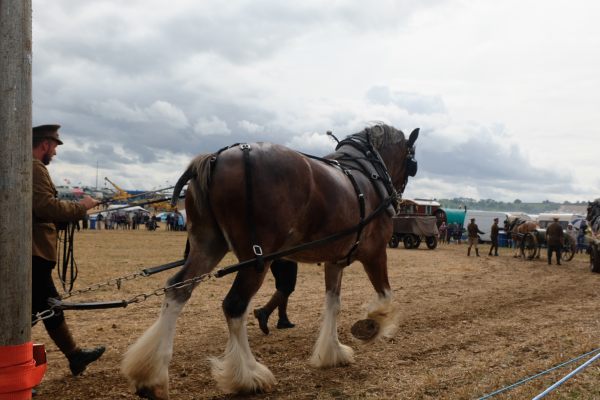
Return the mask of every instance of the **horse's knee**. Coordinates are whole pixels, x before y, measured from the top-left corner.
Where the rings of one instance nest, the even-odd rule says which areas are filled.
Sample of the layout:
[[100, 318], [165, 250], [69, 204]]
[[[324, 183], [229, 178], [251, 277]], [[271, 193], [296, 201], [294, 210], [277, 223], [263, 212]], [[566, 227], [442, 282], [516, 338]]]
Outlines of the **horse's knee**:
[[[169, 290], [168, 295], [170, 297], [181, 303], [186, 302], [191, 296], [194, 287], [195, 286], [191, 284], [180, 288]], [[167, 287], [179, 283], [183, 282], [184, 278], [185, 270], [184, 272], [185, 266], [184, 269], [180, 270], [173, 276], [167, 280]]]
[[249, 302], [249, 300], [241, 297], [239, 294], [232, 293], [230, 292], [223, 301], [222, 306], [224, 312], [227, 317], [232, 318], [238, 318], [242, 316], [245, 312]]

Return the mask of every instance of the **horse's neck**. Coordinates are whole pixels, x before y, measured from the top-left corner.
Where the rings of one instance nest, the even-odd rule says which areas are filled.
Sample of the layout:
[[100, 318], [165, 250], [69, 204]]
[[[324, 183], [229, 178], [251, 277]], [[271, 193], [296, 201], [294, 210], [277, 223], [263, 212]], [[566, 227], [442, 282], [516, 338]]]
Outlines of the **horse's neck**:
[[[360, 171], [366, 178], [370, 180], [375, 189], [379, 193], [380, 199], [385, 199], [391, 196], [395, 197], [396, 193], [390, 177], [385, 165], [379, 154], [369, 145], [361, 141], [350, 138], [341, 142], [336, 149], [336, 152], [327, 157], [338, 161], [343, 168], [347, 169]], [[390, 212], [395, 213], [392, 206]]]

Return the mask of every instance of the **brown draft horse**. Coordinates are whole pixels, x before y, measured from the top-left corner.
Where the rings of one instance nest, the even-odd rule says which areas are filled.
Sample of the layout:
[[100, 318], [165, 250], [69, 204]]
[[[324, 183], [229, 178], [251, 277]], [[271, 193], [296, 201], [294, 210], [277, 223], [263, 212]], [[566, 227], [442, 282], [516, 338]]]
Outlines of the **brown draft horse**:
[[[369, 309], [368, 318], [375, 321], [374, 337], [391, 337], [397, 329], [397, 315], [388, 278], [386, 249], [392, 230], [390, 199], [404, 190], [409, 175], [414, 176], [417, 167], [414, 155], [418, 129], [414, 130], [407, 141], [402, 132], [390, 126], [380, 124], [365, 129], [339, 142], [335, 152], [322, 159], [307, 156], [279, 145], [264, 143], [235, 145], [214, 154], [200, 155], [192, 161], [179, 183], [190, 179], [186, 199], [190, 253], [183, 268], [167, 281], [170, 286], [210, 272], [230, 249], [240, 261], [257, 259], [261, 249], [265, 255], [324, 238], [357, 226], [364, 219], [362, 230], [285, 257], [303, 263], [324, 263], [326, 293], [323, 322], [309, 362], [316, 367], [330, 367], [343, 365], [353, 362], [353, 350], [339, 341], [337, 331], [337, 317], [340, 311], [340, 295], [343, 270], [352, 260], [360, 261], [377, 295]], [[229, 332], [226, 348], [221, 357], [211, 359], [213, 377], [224, 393], [268, 392], [277, 381], [270, 370], [254, 358], [248, 342], [246, 322], [249, 303], [262, 284], [271, 262], [265, 261], [262, 269], [258, 264], [240, 270], [222, 304]], [[176, 320], [196, 285], [188, 285], [166, 293], [159, 318], [127, 351], [122, 364], [122, 371], [140, 396], [156, 400], [168, 399], [168, 366], [171, 359]]]
[[505, 231], [512, 239], [515, 245], [515, 252], [513, 257], [517, 258], [520, 257], [526, 258], [522, 242], [527, 234], [532, 234], [532, 236], [536, 242], [534, 243], [535, 249], [535, 254], [531, 258], [536, 256], [539, 257], [538, 245], [537, 240], [536, 231], [539, 227], [538, 224], [529, 217], [524, 215], [512, 215], [507, 217], [504, 223], [505, 227]]

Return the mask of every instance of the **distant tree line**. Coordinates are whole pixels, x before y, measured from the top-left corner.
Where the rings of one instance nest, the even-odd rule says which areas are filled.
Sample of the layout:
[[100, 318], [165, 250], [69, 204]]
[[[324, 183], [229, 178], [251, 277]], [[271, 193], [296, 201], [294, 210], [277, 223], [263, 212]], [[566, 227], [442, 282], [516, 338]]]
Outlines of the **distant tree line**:
[[537, 203], [527, 203], [517, 199], [512, 202], [507, 202], [497, 201], [490, 199], [485, 199], [477, 200], [470, 198], [454, 198], [452, 199], [435, 199], [440, 203], [443, 208], [458, 209], [466, 207], [470, 209], [488, 211], [517, 211], [527, 213], [536, 214], [549, 212], [553, 212], [559, 209], [561, 205], [583, 205], [587, 206], [588, 201], [568, 202], [558, 203], [547, 200]]

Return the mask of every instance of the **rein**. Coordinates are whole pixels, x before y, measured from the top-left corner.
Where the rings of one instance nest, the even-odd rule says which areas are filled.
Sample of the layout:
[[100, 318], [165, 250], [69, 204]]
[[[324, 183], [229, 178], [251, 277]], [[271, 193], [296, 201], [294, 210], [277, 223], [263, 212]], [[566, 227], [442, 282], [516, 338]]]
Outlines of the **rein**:
[[[58, 269], [57, 267], [58, 276], [64, 291], [70, 293], [77, 278], [78, 274], [78, 269], [74, 257], [74, 235], [76, 226], [78, 226], [78, 222], [76, 223], [72, 223], [62, 224], [57, 227], [58, 234], [57, 249], [58, 256], [57, 261]], [[62, 252], [61, 249], [61, 242], [62, 244]]]

